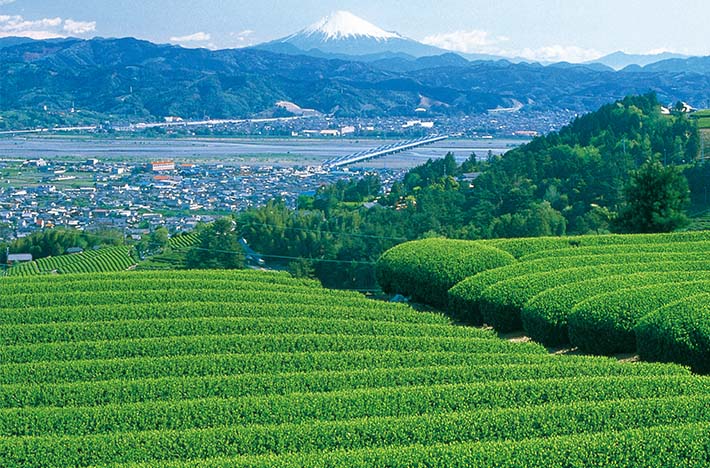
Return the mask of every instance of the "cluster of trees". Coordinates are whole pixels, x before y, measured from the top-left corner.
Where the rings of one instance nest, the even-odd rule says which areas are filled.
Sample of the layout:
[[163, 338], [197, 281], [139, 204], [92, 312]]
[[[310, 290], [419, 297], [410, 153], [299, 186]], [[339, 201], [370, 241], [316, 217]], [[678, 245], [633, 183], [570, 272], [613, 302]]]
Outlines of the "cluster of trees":
[[[613, 229], [603, 210], [617, 211], [626, 201], [625, 188], [632, 172], [649, 160], [661, 161], [665, 166], [679, 166], [694, 162], [698, 154], [700, 141], [694, 123], [681, 114], [669, 116], [662, 115], [655, 94], [631, 97], [603, 107], [597, 112], [580, 117], [559, 132], [539, 138], [528, 144], [487, 165], [477, 182], [480, 207], [485, 207], [475, 221], [484, 237], [495, 235], [513, 236], [517, 233], [502, 231], [486, 231], [485, 226], [492, 226], [494, 219], [509, 214], [528, 212], [534, 216], [536, 206], [544, 202], [564, 217], [566, 234], [581, 234]], [[554, 234], [553, 225], [544, 234]]]
[[169, 232], [167, 228], [163, 227], [158, 227], [148, 235], [143, 237], [135, 246], [138, 253], [141, 258], [159, 253], [168, 247], [169, 243]]
[[382, 190], [382, 184], [378, 176], [374, 175], [367, 175], [361, 179], [341, 180], [333, 184], [322, 187], [318, 190], [316, 197], [306, 196], [300, 196], [297, 205], [299, 209], [316, 209], [327, 213], [344, 203], [360, 203], [366, 201], [371, 201], [381, 194]]
[[237, 269], [244, 268], [245, 262], [245, 256], [239, 240], [236, 224], [231, 217], [217, 219], [214, 223], [198, 226], [198, 243], [188, 251], [186, 257], [186, 265], [188, 269]]
[[631, 172], [630, 179], [624, 190], [626, 201], [621, 207], [617, 217], [613, 221], [612, 226], [618, 232], [638, 233], [669, 232], [689, 224], [689, 219], [686, 213], [686, 209], [690, 201], [690, 192], [688, 182], [678, 167], [672, 166], [665, 166], [656, 160], [649, 160], [637, 170]]
[[[460, 166], [451, 154], [413, 169], [387, 193], [382, 193], [380, 180], [374, 175], [321, 188], [314, 196], [300, 198], [297, 209], [291, 210], [278, 200], [236, 216], [237, 229], [256, 251], [290, 259], [288, 267], [297, 273], [315, 275], [327, 286], [364, 289], [376, 287], [371, 265], [386, 249], [406, 240], [439, 236], [468, 239], [618, 232], [664, 232], [682, 227], [687, 221], [685, 211], [690, 201], [707, 203], [706, 181], [710, 171], [703, 162], [696, 161], [700, 142], [695, 124], [683, 114], [662, 115], [655, 94], [631, 97], [603, 107], [597, 112], [579, 118], [559, 132], [542, 137], [501, 157], [488, 156], [484, 161], [473, 155]], [[377, 200], [375, 207], [361, 202]]]

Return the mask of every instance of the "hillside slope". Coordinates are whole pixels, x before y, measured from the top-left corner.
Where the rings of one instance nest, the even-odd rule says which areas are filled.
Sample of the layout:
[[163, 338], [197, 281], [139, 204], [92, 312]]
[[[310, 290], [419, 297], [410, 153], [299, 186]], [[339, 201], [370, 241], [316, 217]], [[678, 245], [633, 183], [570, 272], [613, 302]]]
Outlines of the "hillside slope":
[[81, 253], [42, 258], [31, 262], [18, 264], [5, 271], [8, 276], [25, 276], [49, 274], [61, 274], [103, 272], [125, 271], [136, 264], [135, 252], [132, 246], [118, 246], [116, 247], [107, 247], [96, 250], [88, 250]]
[[624, 364], [609, 359], [549, 355], [542, 346], [501, 341], [490, 331], [454, 326], [443, 316], [364, 298], [356, 293], [327, 291], [310, 282], [268, 272], [205, 271], [201, 272], [139, 272], [0, 279], [0, 461], [2, 467], [168, 467], [483, 466], [590, 466], [602, 460], [615, 466], [702, 466], [710, 461], [706, 448], [710, 440], [710, 379], [691, 375], [682, 367], [653, 364]]

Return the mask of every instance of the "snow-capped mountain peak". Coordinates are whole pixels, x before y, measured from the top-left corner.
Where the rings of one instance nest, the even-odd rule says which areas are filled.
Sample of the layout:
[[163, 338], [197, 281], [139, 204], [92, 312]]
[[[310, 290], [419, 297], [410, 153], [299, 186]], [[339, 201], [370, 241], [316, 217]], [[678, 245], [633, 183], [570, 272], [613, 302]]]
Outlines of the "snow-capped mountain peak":
[[327, 40], [337, 40], [349, 38], [364, 37], [373, 38], [378, 40], [399, 39], [403, 37], [394, 32], [388, 32], [365, 20], [347, 11], [337, 11], [315, 23], [302, 31], [302, 34], [309, 36], [316, 35], [321, 35]]
[[260, 45], [255, 47], [278, 53], [284, 53], [292, 55], [307, 55], [337, 57], [341, 58], [354, 57], [382, 57], [396, 54], [417, 57], [439, 55], [447, 52], [441, 49], [420, 43], [394, 32], [387, 31], [347, 11], [337, 11], [314, 24], [291, 35]]

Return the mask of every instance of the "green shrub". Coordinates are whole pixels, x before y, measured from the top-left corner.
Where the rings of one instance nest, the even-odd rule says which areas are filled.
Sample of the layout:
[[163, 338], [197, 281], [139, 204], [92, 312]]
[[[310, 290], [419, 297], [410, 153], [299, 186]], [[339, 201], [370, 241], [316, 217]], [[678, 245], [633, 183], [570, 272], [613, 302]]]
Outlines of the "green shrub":
[[641, 357], [645, 360], [667, 362], [675, 362], [690, 366], [694, 371], [705, 374], [710, 373], [710, 294], [702, 294], [687, 298], [655, 311], [641, 319], [635, 328], [638, 350]]
[[591, 297], [575, 306], [568, 317], [570, 343], [588, 353], [606, 355], [636, 352], [636, 338], [634, 329], [641, 319], [657, 309], [691, 295], [710, 292], [710, 280], [684, 283], [672, 282], [639, 288], [622, 290]]
[[517, 259], [534, 253], [568, 248], [613, 245], [656, 244], [679, 242], [710, 241], [710, 231], [698, 231], [694, 232], [684, 232], [653, 234], [625, 234], [593, 235], [562, 237], [550, 237], [507, 239], [498, 239], [482, 242], [486, 245], [493, 246], [511, 253]]
[[593, 278], [648, 272], [675, 271], [682, 266], [682, 262], [669, 264], [665, 263], [643, 262], [645, 263], [600, 265], [580, 268], [573, 268], [557, 271], [546, 272], [522, 276], [494, 284], [488, 288], [482, 293], [480, 301], [481, 312], [485, 323], [491, 325], [497, 330], [503, 332], [513, 331], [522, 329], [521, 312], [528, 301], [538, 294], [546, 290], [570, 283], [582, 281]]
[[172, 248], [183, 249], [196, 245], [200, 241], [198, 232], [192, 231], [194, 232], [180, 234], [172, 236], [169, 240], [168, 246]]
[[[450, 365], [431, 357], [431, 353], [400, 353], [401, 358], [411, 360], [402, 367], [375, 367], [377, 358], [386, 353], [374, 351], [367, 355], [361, 353], [361, 368], [348, 359], [351, 354], [341, 353], [343, 369], [296, 372], [222, 374], [193, 376], [185, 375], [157, 378], [136, 378], [123, 385], [117, 385], [115, 380], [91, 382], [77, 382], [47, 385], [26, 383], [0, 386], [0, 408], [96, 406], [156, 401], [176, 401], [188, 399], [225, 398], [277, 395], [310, 392], [328, 392], [372, 388], [410, 387], [415, 385], [460, 384], [475, 382], [486, 382], [495, 386], [494, 382], [583, 378], [588, 377], [649, 377], [663, 379], [667, 376], [689, 375], [688, 369], [679, 366], [663, 364], [640, 364], [632, 366], [608, 358], [581, 356], [560, 356], [553, 358], [546, 354], [470, 355], [455, 362], [451, 359]], [[331, 367], [337, 367], [337, 362], [331, 362]], [[268, 360], [262, 359], [261, 364], [268, 364]], [[241, 358], [233, 357], [232, 362]]]
[[[0, 452], [8, 453], [6, 466], [48, 467], [53, 466], [88, 466], [168, 460], [186, 462], [213, 457], [237, 457], [243, 455], [288, 455], [350, 450], [445, 444], [468, 442], [492, 442], [500, 440], [503, 431], [508, 442], [594, 432], [609, 432], [674, 424], [680, 419], [688, 423], [706, 422], [708, 396], [698, 396], [639, 401], [579, 402], [541, 407], [526, 407], [511, 409], [476, 409], [472, 411], [446, 411], [432, 414], [431, 409], [444, 406], [418, 409], [426, 400], [422, 398], [410, 408], [384, 407], [382, 417], [375, 410], [382, 405], [375, 401], [330, 408], [318, 401], [327, 411], [303, 407], [304, 419], [296, 408], [290, 409], [294, 415], [287, 424], [249, 423], [249, 417], [260, 420], [258, 413], [252, 415], [250, 408], [229, 407], [230, 400], [206, 401], [165, 407], [161, 404], [130, 417], [111, 417], [111, 409], [128, 413], [133, 407], [105, 408], [105, 412], [94, 417], [93, 424], [81, 425], [92, 416], [71, 413], [63, 420], [47, 420], [43, 411], [33, 416], [43, 437], [16, 437], [0, 440]], [[348, 419], [336, 421], [317, 417], [329, 412]], [[65, 426], [66, 430], [52, 435], [52, 423]], [[14, 423], [0, 429], [13, 435]], [[280, 405], [274, 400], [273, 416], [279, 415]], [[32, 424], [24, 420], [16, 422], [24, 429]], [[443, 466], [433, 462], [415, 466]], [[375, 466], [392, 466], [384, 460]], [[366, 417], [348, 417], [351, 412], [353, 416], [364, 413]], [[28, 454], [33, 462], [25, 464]], [[346, 462], [335, 466], [352, 466]]]
[[664, 271], [651, 264], [659, 265], [671, 262], [707, 262], [707, 253], [662, 253], [654, 254], [644, 253], [642, 254], [615, 254], [557, 258], [553, 256], [543, 259], [516, 263], [499, 268], [481, 272], [460, 282], [449, 290], [449, 309], [457, 316], [463, 320], [474, 324], [481, 324], [483, 320], [480, 304], [481, 295], [487, 288], [499, 282], [526, 275], [545, 272], [599, 265], [617, 265], [645, 263], [653, 266], [639, 271]]
[[625, 431], [595, 432], [567, 436], [530, 438], [516, 441], [442, 443], [430, 445], [421, 444], [352, 450], [317, 451], [308, 453], [289, 453], [285, 455], [211, 459], [207, 461], [179, 464], [169, 462], [142, 464], [134, 468], [301, 468], [305, 466], [312, 468], [340, 467], [357, 468], [385, 467], [392, 468], [428, 467], [449, 467], [453, 468], [476, 467], [520, 468], [574, 468], [600, 466], [619, 468], [662, 467], [707, 468], [710, 449], [707, 435], [710, 430], [710, 424], [706, 423], [679, 425], [665, 425]]
[[454, 285], [464, 279], [477, 273], [513, 263], [515, 259], [509, 254], [496, 248], [484, 246], [477, 242], [440, 239], [427, 239], [401, 244], [386, 252], [377, 262], [377, 277], [380, 285], [385, 292], [402, 294], [411, 297], [416, 301], [440, 307], [446, 307], [448, 290]]
[[521, 312], [523, 327], [529, 337], [547, 346], [557, 346], [569, 344], [567, 316], [575, 305], [592, 296], [632, 287], [638, 287], [676, 281], [680, 282], [686, 281], [691, 277], [695, 280], [710, 280], [710, 264], [706, 261], [675, 262], [678, 271], [651, 272], [596, 278], [584, 281], [567, 284], [544, 291], [531, 299], [526, 303]]
[[534, 253], [520, 258], [521, 261], [528, 261], [553, 256], [557, 258], [593, 255], [615, 254], [672, 253], [693, 253], [706, 252], [710, 251], [710, 242], [706, 241], [701, 241], [697, 242], [684, 242], [639, 244], [629, 245], [609, 245], [568, 248], [551, 251], [546, 251]]
[[[317, 283], [265, 272], [243, 271], [182, 271], [103, 273], [0, 279], [0, 466], [22, 468], [123, 466], [127, 468], [304, 467], [440, 466], [565, 467], [708, 466], [710, 381], [681, 366], [655, 363], [630, 365], [604, 357], [550, 355], [540, 344], [503, 341], [490, 331], [456, 326], [442, 314], [422, 312], [405, 305], [371, 300], [355, 292], [325, 290]], [[642, 268], [659, 268], [660, 263], [646, 262]]]

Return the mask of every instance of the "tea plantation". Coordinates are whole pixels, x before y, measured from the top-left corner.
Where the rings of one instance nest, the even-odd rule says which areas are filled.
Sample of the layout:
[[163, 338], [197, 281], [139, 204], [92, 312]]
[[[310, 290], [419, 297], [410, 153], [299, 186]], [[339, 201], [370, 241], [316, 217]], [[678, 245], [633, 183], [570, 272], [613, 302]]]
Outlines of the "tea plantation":
[[[418, 301], [447, 309], [458, 319], [476, 325], [486, 324], [503, 333], [522, 330], [535, 341], [551, 347], [572, 347], [586, 353], [606, 355], [637, 353], [644, 359], [679, 363], [690, 366], [697, 372], [709, 372], [710, 364], [710, 314], [706, 300], [710, 291], [710, 231], [651, 235], [611, 235], [562, 238], [516, 239], [472, 242], [431, 239], [403, 244], [385, 253], [378, 263], [378, 277], [385, 291], [405, 294]], [[498, 264], [492, 266], [489, 258], [497, 258]], [[442, 301], [444, 288], [448, 297]]]
[[88, 250], [80, 253], [39, 259], [31, 262], [18, 264], [5, 271], [8, 276], [29, 276], [47, 274], [59, 274], [124, 271], [137, 264], [133, 247], [129, 246], [118, 246], [116, 247], [107, 247], [96, 250]]
[[[0, 467], [103, 467], [122, 468], [213, 467], [466, 467], [709, 466], [710, 454], [710, 379], [673, 364], [623, 363], [604, 357], [550, 355], [540, 344], [505, 342], [490, 330], [456, 326], [444, 315], [414, 310], [408, 306], [370, 300], [356, 293], [326, 290], [313, 282], [271, 272], [241, 271], [163, 271], [52, 275], [0, 279]], [[699, 310], [691, 300], [645, 318], [655, 341], [663, 330], [692, 329], [703, 316], [685, 318], [684, 309]], [[484, 266], [519, 265], [513, 254], [494, 253], [485, 248]], [[454, 281], [454, 274], [436, 285]], [[455, 274], [471, 274], [464, 267]]]

